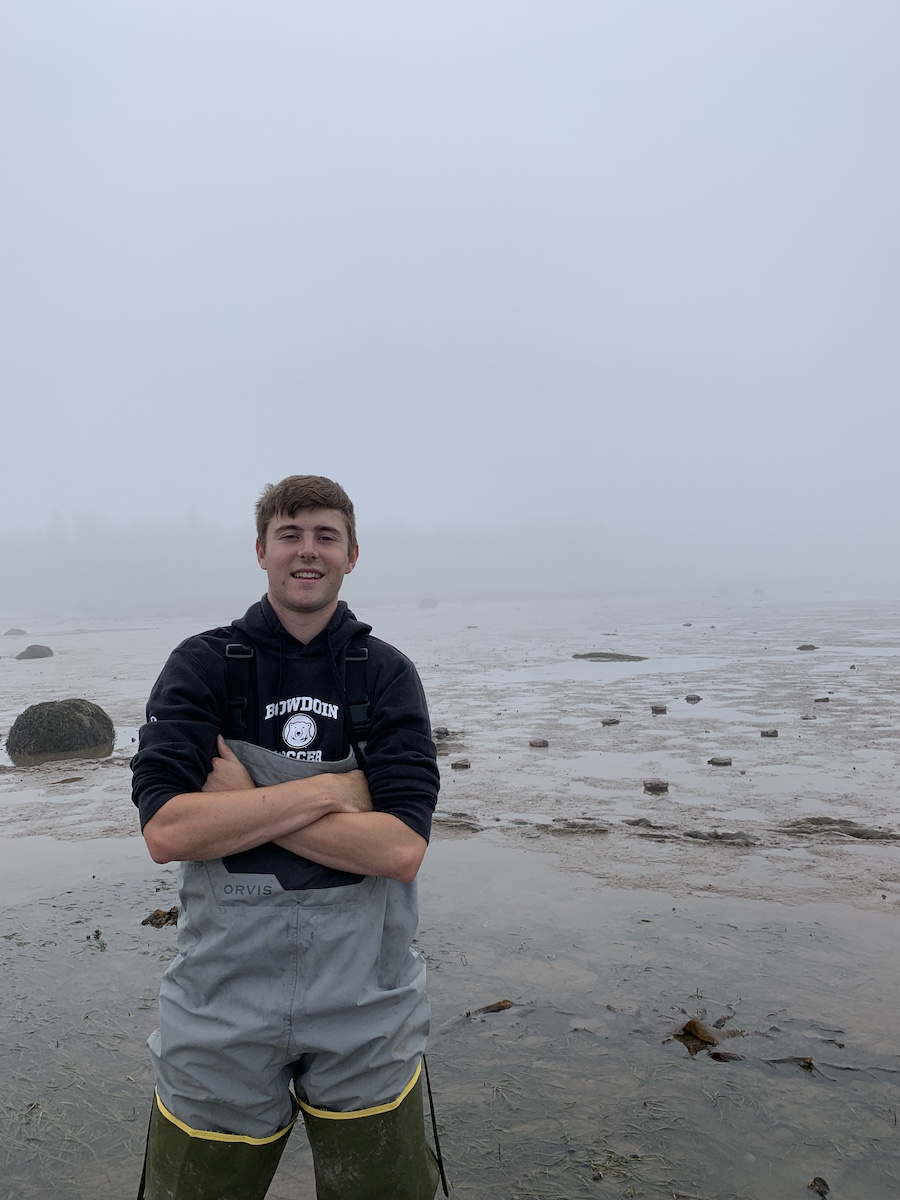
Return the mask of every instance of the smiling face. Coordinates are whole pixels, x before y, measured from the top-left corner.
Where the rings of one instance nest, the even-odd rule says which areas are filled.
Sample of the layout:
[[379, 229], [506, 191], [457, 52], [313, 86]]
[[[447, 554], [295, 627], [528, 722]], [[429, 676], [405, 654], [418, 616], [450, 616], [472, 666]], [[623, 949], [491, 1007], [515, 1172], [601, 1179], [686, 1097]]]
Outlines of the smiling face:
[[342, 512], [332, 509], [316, 508], [297, 512], [293, 517], [278, 513], [269, 521], [264, 542], [256, 541], [257, 558], [268, 577], [268, 598], [285, 627], [304, 642], [324, 628], [337, 606], [338, 597], [344, 578], [356, 566], [358, 547], [350, 547], [346, 522]]

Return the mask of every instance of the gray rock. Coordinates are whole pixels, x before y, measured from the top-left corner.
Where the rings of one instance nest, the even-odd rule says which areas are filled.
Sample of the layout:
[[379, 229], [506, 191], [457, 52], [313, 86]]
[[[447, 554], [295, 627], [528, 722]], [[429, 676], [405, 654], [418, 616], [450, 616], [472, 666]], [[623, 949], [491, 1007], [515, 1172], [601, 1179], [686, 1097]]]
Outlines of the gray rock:
[[684, 832], [684, 837], [704, 841], [719, 841], [748, 846], [756, 844], [749, 834], [739, 830], [728, 832], [713, 830], [708, 831], [694, 830]]
[[778, 738], [778, 730], [774, 728], [770, 729], [764, 729], [760, 731], [760, 736], [764, 738]]
[[18, 660], [27, 660], [53, 657], [54, 653], [49, 647], [37, 644], [31, 644], [14, 657]]
[[11, 628], [6, 631], [5, 632], [4, 636], [27, 636], [25, 631], [21, 629], [15, 628]]
[[112, 752], [115, 736], [113, 722], [103, 709], [88, 700], [74, 698], [58, 701], [44, 702], [31, 706], [16, 718], [7, 738], [6, 749], [15, 765], [32, 765], [38, 762], [73, 757], [106, 757]]
[[829, 703], [831, 699], [827, 696], [819, 697], [815, 698], [814, 703]]
[[798, 645], [797, 649], [801, 651], [813, 651], [818, 649], [819, 647], [813, 644], [805, 644]]
[[462, 758], [451, 762], [451, 769], [460, 770], [469, 769], [471, 765], [469, 760], [466, 758]]
[[652, 794], [662, 794], [667, 792], [669, 787], [668, 781], [658, 778], [649, 778], [643, 780], [643, 787], [646, 792]]
[[619, 724], [620, 722], [618, 718], [610, 717], [601, 719], [601, 724], [604, 726], [614, 726]]
[[437, 601], [431, 597], [425, 597], [420, 602], [420, 608], [427, 609], [432, 609], [437, 607]]
[[544, 827], [546, 831], [555, 834], [586, 833], [600, 835], [608, 834], [610, 830], [608, 826], [603, 825], [593, 818], [554, 818], [552, 824]]
[[714, 756], [709, 759], [707, 764], [717, 766], [732, 766], [732, 758], [728, 756]]
[[537, 748], [547, 748], [549, 745], [549, 741], [541, 738], [532, 738], [529, 743], [530, 747]]
[[876, 840], [893, 841], [900, 840], [900, 834], [883, 828], [863, 826], [849, 818], [834, 818], [827, 816], [809, 816], [784, 823], [783, 827], [790, 832], [800, 834], [825, 833], [833, 833], [843, 836], [848, 836], [863, 840]]
[[692, 693], [685, 696], [685, 700], [687, 703], [694, 704], [698, 703], [703, 699], [699, 694]]
[[647, 661], [646, 656], [639, 656], [620, 653], [592, 651], [593, 652], [579, 653], [573, 654], [573, 658], [601, 662], [632, 662]]
[[667, 709], [666, 705], [659, 704], [651, 705], [651, 713], [655, 715], [662, 715], [667, 713]]

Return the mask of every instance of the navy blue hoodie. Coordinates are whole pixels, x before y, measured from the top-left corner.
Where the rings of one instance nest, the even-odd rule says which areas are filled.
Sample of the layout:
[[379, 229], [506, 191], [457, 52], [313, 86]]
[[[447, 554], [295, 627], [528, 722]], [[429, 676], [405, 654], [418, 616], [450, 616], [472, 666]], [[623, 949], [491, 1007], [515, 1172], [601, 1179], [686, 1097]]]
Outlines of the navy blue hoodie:
[[[283, 628], [266, 597], [232, 624], [188, 638], [173, 651], [151, 692], [137, 753], [133, 759], [133, 799], [138, 808], [142, 827], [172, 796], [200, 791], [210, 770], [217, 736], [227, 719], [225, 646], [237, 642], [253, 645], [255, 655], [245, 740], [279, 753], [325, 763], [347, 758], [350, 747], [343, 689], [344, 655], [355, 634], [369, 634], [371, 627], [356, 620], [343, 601], [324, 630], [304, 646]], [[375, 810], [391, 813], [427, 840], [440, 782], [424, 693], [414, 665], [394, 647], [368, 635], [367, 687], [372, 724], [365, 751], [365, 772]], [[358, 882], [359, 876], [318, 865], [271, 843], [222, 860], [235, 873], [274, 873], [285, 888], [320, 888]]]

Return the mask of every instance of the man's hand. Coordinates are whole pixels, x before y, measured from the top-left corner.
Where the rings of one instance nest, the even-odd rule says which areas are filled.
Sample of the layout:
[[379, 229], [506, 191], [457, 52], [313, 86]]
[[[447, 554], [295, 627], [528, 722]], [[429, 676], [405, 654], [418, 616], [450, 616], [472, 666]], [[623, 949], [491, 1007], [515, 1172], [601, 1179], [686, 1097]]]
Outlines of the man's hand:
[[253, 789], [255, 785], [247, 770], [227, 744], [222, 736], [218, 734], [217, 741], [218, 755], [212, 758], [212, 768], [200, 791], [204, 792], [220, 792]]
[[334, 811], [350, 813], [364, 813], [373, 811], [373, 807], [366, 777], [362, 770], [356, 769], [346, 773], [328, 775], [329, 782], [333, 783], [335, 798], [340, 806]]

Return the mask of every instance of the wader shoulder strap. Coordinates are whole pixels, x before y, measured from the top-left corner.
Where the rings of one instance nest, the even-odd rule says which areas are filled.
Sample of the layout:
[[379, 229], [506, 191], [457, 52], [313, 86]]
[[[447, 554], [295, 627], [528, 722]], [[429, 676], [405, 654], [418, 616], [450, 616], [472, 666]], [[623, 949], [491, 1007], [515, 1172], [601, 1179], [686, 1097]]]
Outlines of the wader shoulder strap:
[[[355, 636], [348, 647], [345, 657], [344, 683], [345, 701], [354, 743], [354, 749], [364, 752], [371, 728], [370, 706], [367, 684], [368, 649], [365, 634]], [[239, 643], [228, 643], [225, 649], [227, 707], [225, 724], [222, 730], [223, 736], [244, 740], [248, 731], [248, 699], [251, 693], [251, 673], [255, 665], [254, 647]]]
[[251, 690], [251, 671], [254, 666], [255, 653], [253, 647], [239, 643], [228, 643], [225, 650], [226, 686], [227, 702], [226, 719], [222, 731], [223, 736], [241, 740], [245, 740], [248, 730], [247, 718], [249, 698]]
[[344, 682], [348, 714], [358, 748], [364, 751], [371, 729], [371, 718], [367, 684], [368, 651], [365, 634], [358, 634], [352, 639], [345, 656]]

